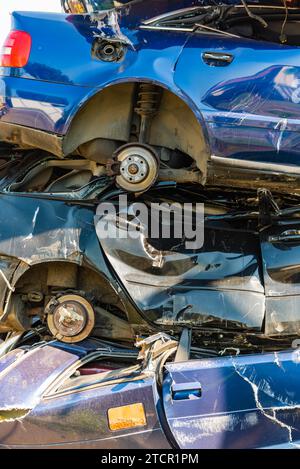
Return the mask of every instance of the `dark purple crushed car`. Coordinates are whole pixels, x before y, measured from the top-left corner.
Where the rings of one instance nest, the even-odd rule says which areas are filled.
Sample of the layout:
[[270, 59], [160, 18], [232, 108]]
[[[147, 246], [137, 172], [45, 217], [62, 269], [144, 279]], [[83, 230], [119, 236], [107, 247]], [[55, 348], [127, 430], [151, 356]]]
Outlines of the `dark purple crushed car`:
[[[0, 448], [116, 448], [121, 449], [298, 448], [300, 444], [300, 312], [299, 87], [300, 2], [222, 2], [148, 0], [128, 2], [116, 2], [63, 1], [67, 14], [14, 13], [15, 32], [5, 46], [0, 75], [0, 375]], [[179, 236], [174, 206], [183, 213], [187, 204], [191, 211], [184, 228], [192, 235], [201, 210], [204, 238], [199, 245], [188, 245], [186, 234]], [[148, 224], [156, 223], [157, 236], [147, 232], [141, 206], [151, 209]], [[130, 227], [136, 232], [134, 237], [126, 236]]]
[[129, 348], [95, 339], [88, 339], [75, 346], [54, 341], [29, 346], [24, 343], [4, 356], [0, 361], [1, 404], [0, 413], [0, 448], [59, 448], [136, 449], [267, 448], [299, 448], [300, 436], [300, 360], [298, 351], [274, 352], [223, 357], [209, 356], [209, 352], [190, 348], [188, 344], [189, 332], [185, 329], [178, 344], [163, 332], [139, 342], [140, 354]]

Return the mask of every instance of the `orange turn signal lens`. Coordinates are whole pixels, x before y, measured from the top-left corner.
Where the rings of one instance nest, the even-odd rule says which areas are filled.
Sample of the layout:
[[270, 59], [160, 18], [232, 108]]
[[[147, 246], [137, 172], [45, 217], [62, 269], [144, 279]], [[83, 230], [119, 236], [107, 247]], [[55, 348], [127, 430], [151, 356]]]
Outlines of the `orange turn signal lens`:
[[145, 426], [147, 423], [144, 407], [142, 403], [137, 403], [129, 405], [120, 407], [112, 408], [108, 410], [108, 421], [110, 430], [114, 431], [127, 429], [141, 426]]

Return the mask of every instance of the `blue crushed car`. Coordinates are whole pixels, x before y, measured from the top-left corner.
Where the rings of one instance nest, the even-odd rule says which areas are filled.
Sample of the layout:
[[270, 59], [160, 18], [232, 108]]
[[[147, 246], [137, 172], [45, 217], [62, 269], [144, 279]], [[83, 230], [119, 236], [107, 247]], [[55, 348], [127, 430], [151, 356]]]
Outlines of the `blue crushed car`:
[[0, 71], [0, 139], [23, 149], [33, 148], [43, 150], [61, 158], [76, 154], [104, 165], [108, 174], [125, 190], [135, 192], [146, 190], [158, 180], [255, 187], [260, 187], [262, 180], [270, 188], [298, 188], [299, 166], [299, 111], [300, 107], [299, 34], [300, 4], [298, 0], [271, 0], [261, 5], [256, 1], [223, 0], [219, 2], [182, 0], [98, 1], [62, 1], [66, 13], [13, 13], [12, 30], [4, 45]]

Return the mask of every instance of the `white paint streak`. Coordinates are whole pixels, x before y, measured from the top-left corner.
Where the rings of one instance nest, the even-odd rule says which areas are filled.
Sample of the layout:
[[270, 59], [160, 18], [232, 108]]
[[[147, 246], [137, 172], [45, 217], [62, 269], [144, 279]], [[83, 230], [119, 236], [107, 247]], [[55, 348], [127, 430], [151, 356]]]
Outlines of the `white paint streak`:
[[278, 138], [276, 147], [277, 151], [278, 154], [281, 148], [281, 145], [283, 137], [283, 135], [288, 125], [288, 120], [285, 118], [284, 118], [276, 124], [275, 129], [280, 131]]
[[[293, 428], [280, 420], [279, 419], [276, 414], [279, 410], [283, 410], [285, 409], [290, 410], [294, 408], [300, 408], [300, 405], [294, 406], [288, 406], [280, 407], [276, 409], [270, 409], [272, 415], [267, 412], [263, 407], [259, 400], [259, 390], [263, 390], [259, 387], [246, 376], [243, 374], [243, 370], [245, 370], [245, 367], [241, 367], [239, 368], [232, 356], [232, 363], [237, 374], [246, 382], [250, 385], [253, 391], [254, 398], [257, 409], [261, 411], [261, 412], [265, 417], [281, 427], [287, 430], [289, 442], [297, 447], [300, 446], [293, 442], [292, 432]], [[268, 384], [268, 391], [270, 388]]]
[[15, 290], [15, 288], [11, 285], [9, 281], [2, 270], [1, 268], [0, 270], [0, 274], [2, 277], [8, 288], [11, 292], [14, 292]]
[[33, 238], [33, 234], [36, 224], [38, 214], [40, 210], [40, 206], [39, 208], [38, 206], [34, 214], [32, 222], [32, 232], [25, 238], [23, 239], [25, 240], [29, 240]]

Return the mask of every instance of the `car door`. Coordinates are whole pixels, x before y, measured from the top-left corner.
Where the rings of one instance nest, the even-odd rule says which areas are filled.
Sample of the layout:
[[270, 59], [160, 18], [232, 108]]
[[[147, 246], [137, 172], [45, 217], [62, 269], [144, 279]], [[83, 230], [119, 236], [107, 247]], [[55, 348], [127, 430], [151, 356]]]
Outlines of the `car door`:
[[196, 106], [195, 111], [201, 114], [207, 133], [212, 160], [212, 164], [234, 164], [262, 170], [274, 169], [275, 163], [279, 172], [283, 165], [294, 165], [289, 171], [296, 172], [300, 162], [300, 48], [261, 41], [199, 31], [191, 35], [178, 61], [175, 78], [177, 84], [185, 94], [189, 96]]
[[266, 301], [266, 309], [264, 325], [266, 335], [274, 336], [299, 335], [300, 329], [300, 238], [300, 224], [296, 220], [288, 222], [280, 223], [270, 227], [261, 233], [261, 248], [263, 263], [263, 271]]
[[299, 351], [253, 355], [222, 357], [167, 364], [163, 390], [163, 399], [166, 418], [172, 434], [180, 449], [210, 449], [285, 448], [297, 448], [300, 436], [300, 372]]

